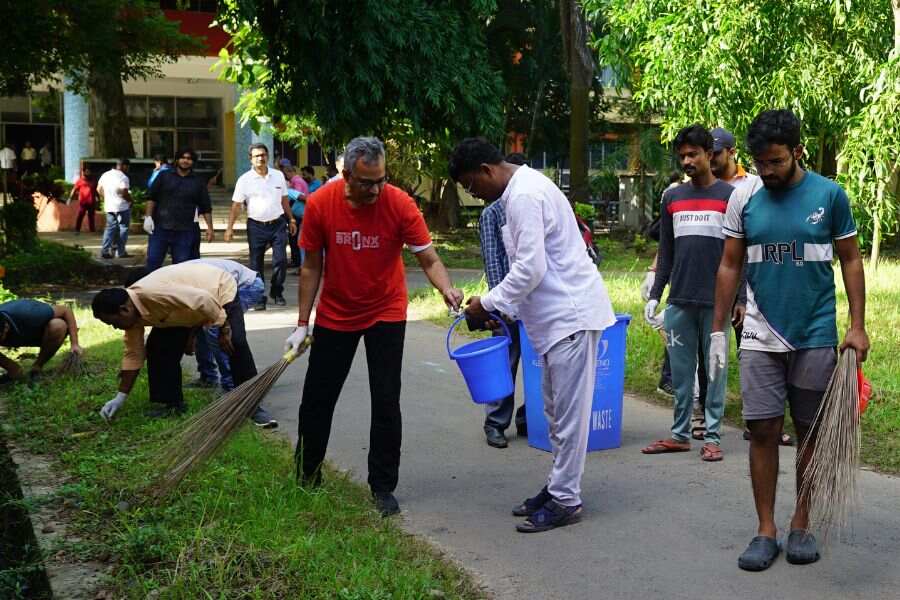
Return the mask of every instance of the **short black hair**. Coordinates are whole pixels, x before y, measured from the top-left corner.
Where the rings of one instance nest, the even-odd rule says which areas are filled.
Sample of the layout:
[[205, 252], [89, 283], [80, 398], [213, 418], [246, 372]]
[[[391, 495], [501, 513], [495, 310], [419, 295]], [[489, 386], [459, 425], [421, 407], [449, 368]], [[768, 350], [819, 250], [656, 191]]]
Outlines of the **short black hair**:
[[196, 152], [191, 147], [186, 147], [178, 151], [177, 158], [179, 159], [186, 154], [189, 154], [194, 162], [196, 162], [197, 158]]
[[798, 117], [791, 111], [787, 109], [770, 109], [762, 112], [756, 116], [749, 126], [747, 136], [747, 146], [752, 156], [757, 155], [765, 151], [770, 144], [781, 144], [793, 149], [800, 145], [802, 124]]
[[167, 162], [166, 158], [163, 154], [159, 153], [153, 155], [153, 160], [157, 162], [165, 163]]
[[127, 303], [129, 296], [124, 288], [108, 288], [102, 290], [96, 294], [91, 303], [93, 315], [98, 318], [105, 315], [112, 315], [118, 313], [120, 308]]
[[261, 150], [265, 151], [268, 156], [269, 151], [268, 148], [265, 144], [261, 143], [251, 143], [248, 149], [248, 154], [252, 155], [253, 150]]
[[499, 149], [482, 137], [475, 137], [462, 140], [452, 151], [449, 161], [449, 174], [454, 181], [458, 181], [463, 174], [476, 172], [481, 164], [500, 164], [504, 159]]
[[711, 153], [713, 149], [713, 138], [710, 132], [706, 128], [699, 124], [694, 124], [680, 130], [674, 140], [674, 147], [676, 151], [681, 147], [685, 145], [691, 145], [702, 148]]
[[141, 279], [147, 275], [152, 271], [146, 267], [140, 267], [136, 268], [130, 269], [127, 273], [123, 284], [126, 288], [131, 286]]
[[125, 166], [130, 165], [130, 160], [127, 158], [122, 157], [124, 158], [121, 158], [117, 159], [117, 166]]
[[504, 161], [516, 165], [523, 165], [527, 164], [528, 158], [522, 153], [515, 152], [505, 155]]
[[669, 176], [668, 179], [669, 184], [677, 183], [681, 182], [684, 176], [683, 172], [676, 171], [672, 171]]
[[311, 165], [306, 165], [301, 168], [301, 172], [308, 173], [314, 175], [315, 173], [314, 169]]

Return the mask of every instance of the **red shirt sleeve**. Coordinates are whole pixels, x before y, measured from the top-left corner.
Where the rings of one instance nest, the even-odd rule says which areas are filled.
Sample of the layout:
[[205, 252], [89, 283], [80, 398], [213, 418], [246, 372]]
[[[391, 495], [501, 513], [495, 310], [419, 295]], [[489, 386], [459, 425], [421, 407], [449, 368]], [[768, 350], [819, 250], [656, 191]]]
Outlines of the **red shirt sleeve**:
[[430, 245], [432, 242], [426, 223], [421, 212], [416, 205], [414, 200], [405, 193], [400, 192], [400, 200], [403, 204], [402, 219], [402, 242], [411, 247], [424, 247]]
[[315, 252], [322, 250], [325, 244], [323, 225], [323, 221], [321, 212], [324, 204], [328, 202], [328, 198], [327, 194], [313, 194], [307, 201], [301, 228], [300, 239], [300, 246], [305, 250]]

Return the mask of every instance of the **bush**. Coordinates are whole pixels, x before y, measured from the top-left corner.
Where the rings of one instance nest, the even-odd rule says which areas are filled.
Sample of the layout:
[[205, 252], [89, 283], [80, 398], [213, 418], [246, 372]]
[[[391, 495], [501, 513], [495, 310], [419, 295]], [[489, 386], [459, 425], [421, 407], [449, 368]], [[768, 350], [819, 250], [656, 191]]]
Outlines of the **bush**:
[[596, 208], [592, 205], [589, 204], [576, 202], [574, 207], [574, 211], [577, 216], [587, 222], [590, 222], [596, 215]]
[[4, 303], [18, 298], [18, 296], [4, 287], [2, 282], [0, 282], [0, 303]]
[[37, 226], [37, 212], [29, 196], [29, 200], [17, 200], [7, 204], [0, 209], [0, 228], [2, 228], [2, 235], [0, 235], [0, 256], [15, 255], [33, 251], [38, 246]]
[[52, 242], [40, 241], [32, 249], [7, 256], [4, 260], [6, 275], [4, 283], [8, 288], [17, 289], [27, 285], [44, 283], [69, 284], [77, 283], [87, 275], [92, 274], [103, 267], [94, 263], [89, 254], [83, 249], [70, 247]]

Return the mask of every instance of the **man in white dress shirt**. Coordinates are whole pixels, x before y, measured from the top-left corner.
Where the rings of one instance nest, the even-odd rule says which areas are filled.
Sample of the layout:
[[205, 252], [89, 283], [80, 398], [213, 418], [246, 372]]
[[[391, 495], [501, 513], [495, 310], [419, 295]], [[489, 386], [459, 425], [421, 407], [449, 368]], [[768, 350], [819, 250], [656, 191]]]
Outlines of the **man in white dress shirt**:
[[129, 258], [126, 248], [131, 218], [132, 199], [130, 195], [130, 180], [127, 175], [131, 162], [126, 158], [121, 158], [116, 162], [116, 167], [103, 173], [97, 183], [97, 190], [99, 195], [103, 200], [103, 209], [105, 213], [106, 224], [102, 240], [101, 257], [105, 259], [114, 258], [113, 245], [115, 244], [118, 258]]
[[521, 532], [539, 532], [576, 522], [582, 514], [581, 483], [584, 467], [596, 370], [597, 349], [602, 330], [615, 324], [615, 316], [601, 276], [587, 254], [571, 205], [554, 183], [538, 171], [506, 162], [498, 149], [482, 138], [468, 138], [455, 148], [450, 159], [450, 176], [471, 194], [484, 200], [501, 202], [506, 214], [506, 223], [501, 230], [511, 269], [502, 281], [484, 296], [470, 298], [466, 310], [471, 316], [483, 318], [496, 311], [518, 315], [536, 352], [543, 360], [542, 389], [553, 454], [553, 465], [545, 487], [536, 495], [513, 509], [513, 515], [528, 517], [516, 529]]
[[[286, 250], [289, 232], [293, 236], [298, 228], [290, 208], [285, 178], [281, 171], [268, 168], [268, 150], [266, 144], [256, 143], [250, 146], [249, 152], [252, 169], [241, 176], [236, 183], [228, 226], [224, 238], [226, 242], [232, 240], [234, 223], [244, 203], [247, 207], [247, 234], [250, 257], [250, 268], [264, 277], [264, 256], [268, 247], [272, 247], [272, 271], [270, 289], [270, 296], [276, 305], [282, 306], [286, 304], [283, 292], [287, 263]], [[266, 301], [264, 295], [262, 301], [256, 306], [255, 310], [266, 310]]]

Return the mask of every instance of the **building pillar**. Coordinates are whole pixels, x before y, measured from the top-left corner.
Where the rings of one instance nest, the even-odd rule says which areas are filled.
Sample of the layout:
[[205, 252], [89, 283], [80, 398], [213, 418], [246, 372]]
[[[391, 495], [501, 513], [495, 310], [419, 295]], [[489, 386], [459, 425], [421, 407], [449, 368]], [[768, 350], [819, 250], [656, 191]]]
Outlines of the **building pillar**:
[[89, 134], [89, 106], [85, 97], [65, 89], [63, 93], [63, 148], [65, 177], [67, 181], [73, 182], [80, 174], [80, 165], [81, 159], [87, 157], [91, 154]]

